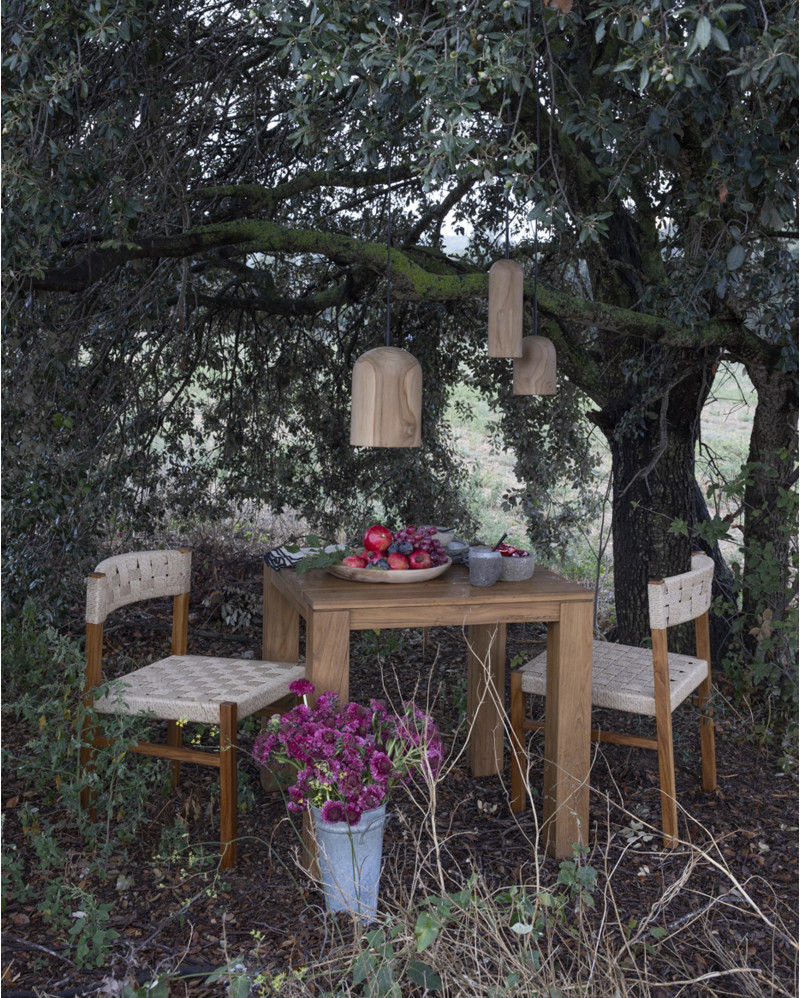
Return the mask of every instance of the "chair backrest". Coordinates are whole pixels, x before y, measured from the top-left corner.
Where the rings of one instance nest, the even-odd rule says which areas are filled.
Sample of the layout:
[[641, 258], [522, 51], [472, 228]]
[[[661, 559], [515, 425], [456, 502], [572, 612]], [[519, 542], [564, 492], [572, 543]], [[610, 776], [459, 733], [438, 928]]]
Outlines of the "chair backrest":
[[110, 613], [122, 606], [139, 601], [158, 597], [179, 595], [190, 591], [191, 571], [191, 550], [181, 549], [137, 552], [110, 557], [101, 562], [87, 580], [86, 623], [102, 624]]
[[714, 566], [713, 559], [702, 553], [695, 553], [692, 557], [692, 569], [688, 572], [662, 580], [650, 582], [648, 586], [649, 611], [650, 625], [653, 630], [659, 630], [695, 619], [707, 611], [710, 607]]

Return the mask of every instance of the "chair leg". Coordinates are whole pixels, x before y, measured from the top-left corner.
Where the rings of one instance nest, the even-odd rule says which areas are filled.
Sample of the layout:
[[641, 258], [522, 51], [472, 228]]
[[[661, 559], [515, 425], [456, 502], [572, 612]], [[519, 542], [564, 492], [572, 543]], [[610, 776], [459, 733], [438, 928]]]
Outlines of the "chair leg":
[[671, 848], [678, 844], [677, 810], [671, 705], [670, 701], [668, 660], [666, 630], [655, 630], [651, 631], [653, 643], [654, 675], [654, 686], [656, 710], [657, 740], [657, 751], [660, 781], [662, 821], [663, 848]]
[[700, 725], [702, 772], [702, 787], [705, 792], [713, 792], [717, 787], [715, 748], [715, 737], [713, 715], [711, 704], [711, 680], [710, 675], [697, 689], [697, 703], [700, 714]]
[[697, 702], [701, 717], [700, 723], [702, 770], [702, 787], [705, 792], [713, 792], [717, 787], [715, 749], [715, 740], [711, 702], [712, 687], [710, 665], [711, 658], [709, 620], [707, 612], [695, 620], [696, 648], [698, 658], [704, 659], [709, 665], [706, 677], [697, 689]]
[[233, 703], [221, 703], [220, 708], [220, 819], [221, 869], [226, 870], [235, 867], [238, 858], [237, 847], [238, 800], [237, 759], [237, 705]]
[[[167, 735], [166, 742], [169, 747], [178, 748], [182, 745], [182, 728], [177, 721], [169, 720], [167, 727]], [[171, 785], [173, 789], [178, 787], [180, 778], [181, 764], [179, 760], [174, 760], [172, 764], [172, 780]]]
[[510, 680], [511, 694], [510, 716], [511, 728], [511, 807], [512, 813], [518, 813], [524, 810], [526, 802], [526, 790], [525, 785], [527, 770], [527, 758], [525, 750], [524, 718], [525, 712], [525, 698], [522, 689], [522, 677], [517, 673], [511, 672]]
[[675, 775], [672, 733], [672, 720], [670, 712], [662, 725], [661, 719], [657, 723], [658, 757], [661, 799], [663, 846], [668, 849], [678, 845], [678, 830]]

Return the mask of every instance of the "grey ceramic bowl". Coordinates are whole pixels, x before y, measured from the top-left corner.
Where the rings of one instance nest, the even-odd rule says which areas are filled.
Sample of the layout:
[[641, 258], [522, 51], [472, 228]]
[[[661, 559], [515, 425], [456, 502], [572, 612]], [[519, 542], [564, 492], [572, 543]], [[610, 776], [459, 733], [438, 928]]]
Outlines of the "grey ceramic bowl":
[[510, 582], [516, 582], [525, 580], [531, 577], [535, 569], [535, 559], [532, 553], [527, 556], [515, 558], [510, 556], [502, 558], [502, 563], [499, 581]]
[[467, 564], [469, 556], [469, 545], [465, 542], [453, 539], [445, 548], [446, 554], [450, 557], [454, 564]]
[[444, 548], [453, 540], [455, 533], [454, 529], [449, 527], [432, 525], [424, 525], [427, 526], [435, 526], [436, 532], [434, 537]]

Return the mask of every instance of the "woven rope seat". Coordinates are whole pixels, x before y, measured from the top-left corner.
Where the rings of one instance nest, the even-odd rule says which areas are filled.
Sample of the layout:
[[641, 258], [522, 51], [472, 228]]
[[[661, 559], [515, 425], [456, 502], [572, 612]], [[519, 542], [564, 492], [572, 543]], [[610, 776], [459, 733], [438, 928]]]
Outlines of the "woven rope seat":
[[[656, 737], [630, 732], [594, 728], [591, 733], [594, 740], [654, 750], [658, 753], [663, 842], [666, 848], [678, 842], [678, 826], [672, 724], [672, 713], [692, 695], [699, 715], [703, 790], [711, 793], [716, 787], [716, 778], [708, 613], [711, 600], [715, 562], [700, 551], [692, 555], [691, 571], [647, 584], [651, 649], [594, 640], [592, 648], [591, 706], [656, 718]], [[543, 729], [543, 721], [526, 717], [525, 694], [547, 696], [547, 655], [546, 651], [511, 672], [512, 810], [519, 813], [525, 806], [527, 761], [524, 733]], [[694, 620], [696, 655], [669, 653], [667, 628]]]
[[[592, 687], [592, 706], [606, 708], [652, 716], [656, 715], [656, 709], [652, 651], [601, 641], [594, 641], [593, 646]], [[691, 656], [671, 655], [669, 661], [670, 703], [672, 711], [681, 704], [697, 687], [707, 674], [708, 667], [706, 661]], [[545, 695], [547, 654], [544, 652], [518, 669], [522, 676], [522, 689], [526, 694]]]
[[183, 655], [169, 657], [151, 664], [126, 677], [108, 683], [106, 694], [93, 703], [99, 713], [121, 713], [130, 715], [149, 712], [162, 719], [183, 720], [205, 723], [218, 723], [220, 703], [236, 702], [240, 719], [258, 711], [290, 693], [289, 684], [305, 677], [305, 667], [293, 664], [208, 656]]
[[[93, 708], [84, 725], [81, 759], [85, 772], [95, 771], [97, 751], [112, 744], [97, 722], [97, 714], [141, 715], [168, 722], [165, 742], [143, 741], [126, 747], [126, 751], [171, 759], [173, 787], [178, 785], [183, 762], [219, 769], [219, 805], [221, 870], [236, 866], [238, 828], [237, 723], [256, 713], [263, 718], [287, 710], [292, 702], [290, 684], [305, 677], [305, 668], [301, 664], [187, 654], [192, 554], [188, 549], [131, 552], [106, 558], [87, 579], [86, 606], [86, 659], [84, 703]], [[109, 615], [126, 605], [172, 596], [172, 633], [170, 655], [109, 682], [103, 682], [104, 625]], [[183, 745], [183, 724], [192, 722], [214, 725], [219, 730], [218, 747], [191, 748]], [[94, 808], [95, 791], [88, 782], [81, 794], [81, 805]]]

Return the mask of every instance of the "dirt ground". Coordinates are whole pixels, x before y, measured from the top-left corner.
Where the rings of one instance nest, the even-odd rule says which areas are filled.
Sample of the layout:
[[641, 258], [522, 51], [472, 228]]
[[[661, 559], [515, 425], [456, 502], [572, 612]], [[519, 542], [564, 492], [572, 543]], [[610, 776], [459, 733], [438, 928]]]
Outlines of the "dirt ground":
[[[719, 790], [703, 795], [699, 782], [699, 742], [691, 710], [676, 714], [675, 738], [683, 837], [690, 845], [662, 853], [658, 838], [648, 839], [648, 825], [659, 826], [658, 772], [654, 754], [616, 746], [598, 747], [593, 761], [588, 863], [598, 870], [601, 897], [612, 900], [616, 925], [635, 924], [654, 906], [667, 937], [652, 959], [657, 986], [636, 992], [655, 996], [753, 994], [754, 979], [764, 995], [797, 993], [798, 794], [795, 776], [783, 775], [752, 733], [752, 725], [725, 702], [726, 683], [717, 676], [720, 695], [716, 726]], [[244, 732], [240, 748], [241, 799], [239, 867], [208, 886], [207, 866], [192, 870], [185, 855], [174, 863], [153, 860], [165, 829], [182, 817], [191, 844], [206, 843], [209, 856], [215, 851], [219, 826], [208, 802], [215, 772], [186, 766], [179, 790], [151, 802], [148, 823], [106, 882], [84, 878], [81, 885], [113, 904], [111, 924], [120, 934], [104, 967], [79, 970], [72, 962], [67, 931], [55, 931], [44, 922], [35, 900], [9, 901], [3, 913], [3, 987], [6, 998], [40, 995], [120, 994], [122, 980], [143, 982], [166, 970], [185, 977], [184, 989], [192, 994], [224, 994], [221, 984], [205, 984], [208, 974], [230, 960], [258, 960], [272, 969], [305, 966], [324, 953], [327, 932], [319, 890], [297, 868], [298, 839], [280, 796], [263, 791], [248, 749], [255, 734]], [[537, 877], [546, 885], [557, 880], [560, 865], [534, 851], [540, 799], [517, 820], [507, 804], [508, 764], [502, 778], [473, 779], [463, 759], [466, 653], [465, 637], [456, 629], [432, 629], [424, 642], [421, 630], [354, 635], [351, 642], [351, 696], [355, 701], [377, 696], [433, 698], [435, 714], [453, 756], [438, 790], [437, 819], [450, 889], [461, 888], [469, 873], [481, 873], [489, 891]], [[189, 651], [260, 654], [260, 563], [255, 559], [223, 564], [196, 557]], [[414, 809], [399, 799], [385, 832], [383, 891], [388, 905], [418, 864], [418, 838], [409, 831]], [[135, 616], [108, 636], [110, 650], [143, 655], [163, 653], [167, 607], [146, 617]], [[23, 834], [14, 809], [29, 789], [9, 778], [3, 785], [4, 837], [22, 853], [31, 886], [43, 889], [30, 835]], [[507, 654], [530, 657], [544, 646], [542, 625], [509, 626]], [[238, 601], [253, 616], [238, 634], [221, 622], [221, 606]], [[12, 748], [22, 746], [29, 734], [7, 721], [2, 740]], [[70, 845], [72, 874], [81, 879], [83, 843], [76, 834]], [[703, 924], [703, 944], [694, 930], [678, 931], [696, 916]], [[534, 790], [542, 744], [532, 739]], [[747, 984], [729, 968], [733, 965], [753, 968]], [[82, 607], [75, 606], [75, 634], [82, 630]], [[610, 906], [598, 905], [592, 917], [605, 918]]]

